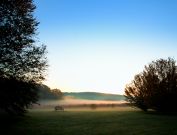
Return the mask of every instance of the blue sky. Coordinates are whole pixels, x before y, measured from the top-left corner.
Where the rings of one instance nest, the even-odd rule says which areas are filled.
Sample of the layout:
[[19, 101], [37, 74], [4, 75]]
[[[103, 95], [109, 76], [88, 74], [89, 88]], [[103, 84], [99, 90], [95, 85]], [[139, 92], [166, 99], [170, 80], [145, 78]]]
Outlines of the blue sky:
[[94, 91], [110, 93], [116, 93], [123, 94], [125, 86], [128, 83], [133, 79], [134, 75], [142, 71], [145, 65], [155, 59], [171, 57], [177, 59], [177, 0], [46, 0], [40, 1], [34, 0], [37, 7], [35, 15], [40, 24], [38, 28], [39, 35], [38, 36], [41, 43], [47, 44], [48, 52], [49, 68], [45, 83], [52, 88], [58, 88], [64, 91]]

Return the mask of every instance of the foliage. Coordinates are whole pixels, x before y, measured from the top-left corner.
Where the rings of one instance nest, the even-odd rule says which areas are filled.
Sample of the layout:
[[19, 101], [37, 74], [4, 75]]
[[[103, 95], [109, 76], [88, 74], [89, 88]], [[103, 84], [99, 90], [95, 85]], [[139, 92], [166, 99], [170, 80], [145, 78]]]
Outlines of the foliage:
[[[46, 61], [45, 53], [46, 53], [46, 46], [35, 45], [37, 39], [35, 39], [37, 27], [39, 23], [36, 20], [33, 16], [33, 13], [36, 7], [33, 3], [33, 0], [1, 0], [0, 5], [0, 80], [0, 84], [1, 88], [0, 93], [0, 97], [2, 97], [0, 104], [0, 109], [11, 111], [11, 112], [22, 113], [24, 112], [26, 107], [33, 103], [37, 102], [37, 91], [33, 91], [36, 84], [41, 82], [44, 78], [44, 72], [47, 66]], [[13, 100], [10, 98], [13, 97]], [[12, 84], [12, 86], [9, 85]]]
[[61, 99], [63, 96], [63, 92], [62, 94], [61, 90], [57, 89], [50, 89], [48, 86], [44, 85], [38, 85], [39, 95], [39, 100], [46, 100], [57, 99]]
[[91, 103], [90, 108], [94, 110], [95, 108], [96, 110], [97, 106], [96, 104], [92, 104]]
[[171, 58], [166, 59], [161, 59], [154, 61], [147, 66], [145, 66], [145, 68], [143, 72], [135, 76], [133, 82], [126, 86], [125, 91], [125, 95], [127, 99], [132, 105], [137, 107], [145, 111], [147, 111], [147, 109], [152, 109], [157, 111], [166, 112], [172, 112], [177, 111], [177, 68], [175, 64], [175, 60]]
[[32, 103], [36, 102], [38, 98], [37, 93], [36, 95], [37, 88], [35, 83], [31, 81], [32, 82], [26, 82], [19, 80], [15, 78], [6, 79], [2, 78], [0, 78], [1, 89], [0, 96], [0, 108], [11, 114], [14, 114], [23, 115], [23, 114], [30, 105], [32, 105]]

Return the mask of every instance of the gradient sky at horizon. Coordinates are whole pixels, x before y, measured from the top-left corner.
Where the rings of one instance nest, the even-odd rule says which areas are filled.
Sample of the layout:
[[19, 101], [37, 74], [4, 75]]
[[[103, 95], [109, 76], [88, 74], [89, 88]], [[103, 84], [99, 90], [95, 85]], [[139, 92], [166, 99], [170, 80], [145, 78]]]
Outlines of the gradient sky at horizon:
[[177, 0], [51, 0], [35, 1], [37, 8], [35, 12], [35, 15], [40, 24], [38, 28], [39, 35], [38, 35], [40, 42], [47, 45], [48, 52], [49, 67], [47, 79], [44, 83], [53, 88], [58, 88], [64, 91], [70, 91], [74, 92], [83, 91], [94, 91], [99, 92], [123, 94], [124, 92], [125, 85], [133, 80], [134, 75], [142, 71], [145, 65], [156, 59], [171, 57], [177, 60]]

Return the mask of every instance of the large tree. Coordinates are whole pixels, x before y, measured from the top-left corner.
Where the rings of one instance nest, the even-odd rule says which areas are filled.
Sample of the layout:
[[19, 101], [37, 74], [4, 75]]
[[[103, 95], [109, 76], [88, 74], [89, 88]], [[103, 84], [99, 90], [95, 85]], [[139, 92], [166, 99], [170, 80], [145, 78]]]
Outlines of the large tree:
[[34, 6], [33, 0], [1, 0], [0, 5], [0, 108], [6, 111], [15, 113], [19, 114], [19, 113], [23, 114], [28, 107], [33, 103], [37, 102], [37, 93], [35, 85], [43, 80], [44, 80], [44, 75], [47, 65], [47, 61], [45, 55], [46, 51], [46, 47], [44, 45], [40, 45], [36, 37], [36, 33], [37, 27], [39, 23], [34, 16], [35, 4]]
[[143, 110], [146, 111], [149, 109], [152, 109], [157, 111], [166, 112], [176, 112], [177, 110], [177, 67], [175, 64], [175, 60], [171, 58], [167, 58], [169, 59], [161, 59], [154, 61], [147, 66], [145, 66], [145, 69], [139, 74], [135, 76], [133, 81], [131, 82], [133, 83], [128, 84], [125, 89], [125, 95], [130, 104]]

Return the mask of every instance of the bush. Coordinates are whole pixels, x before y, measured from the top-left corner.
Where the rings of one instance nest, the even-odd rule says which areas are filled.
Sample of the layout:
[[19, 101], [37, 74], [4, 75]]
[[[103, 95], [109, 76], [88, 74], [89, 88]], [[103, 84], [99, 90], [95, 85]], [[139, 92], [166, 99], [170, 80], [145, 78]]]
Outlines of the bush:
[[177, 66], [174, 64], [176, 63], [174, 59], [170, 58], [166, 59], [161, 59], [154, 61], [147, 66], [145, 66], [145, 68], [142, 73], [136, 75], [131, 83], [126, 86], [125, 91], [125, 96], [127, 100], [130, 104], [143, 110], [146, 111], [149, 109], [152, 109], [157, 111], [166, 112], [177, 112]]

